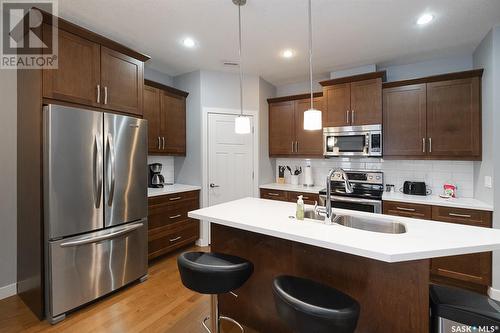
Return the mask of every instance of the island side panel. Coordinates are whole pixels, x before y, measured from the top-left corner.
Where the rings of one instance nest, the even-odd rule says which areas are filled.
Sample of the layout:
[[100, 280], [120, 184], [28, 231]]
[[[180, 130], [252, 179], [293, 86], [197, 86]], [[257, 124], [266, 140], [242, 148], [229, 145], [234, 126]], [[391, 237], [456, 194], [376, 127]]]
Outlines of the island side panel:
[[255, 271], [243, 287], [236, 291], [237, 298], [229, 294], [219, 295], [219, 305], [221, 314], [232, 317], [243, 324], [260, 332], [286, 333], [291, 332], [277, 316], [272, 295], [272, 281], [277, 275], [288, 274], [310, 278], [339, 289], [357, 299], [361, 306], [361, 315], [356, 333], [400, 332], [417, 333], [429, 332], [429, 320], [428, 288], [429, 282], [429, 260], [423, 260], [398, 263], [387, 263], [272, 237], [228, 227], [212, 224], [212, 251], [230, 254], [245, 258], [254, 263]]

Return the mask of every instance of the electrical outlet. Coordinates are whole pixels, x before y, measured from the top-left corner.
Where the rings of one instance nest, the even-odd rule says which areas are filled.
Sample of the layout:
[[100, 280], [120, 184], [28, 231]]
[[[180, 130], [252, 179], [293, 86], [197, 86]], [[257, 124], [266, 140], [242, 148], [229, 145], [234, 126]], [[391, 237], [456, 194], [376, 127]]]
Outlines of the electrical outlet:
[[490, 176], [485, 176], [484, 179], [484, 186], [487, 188], [492, 188], [492, 177]]

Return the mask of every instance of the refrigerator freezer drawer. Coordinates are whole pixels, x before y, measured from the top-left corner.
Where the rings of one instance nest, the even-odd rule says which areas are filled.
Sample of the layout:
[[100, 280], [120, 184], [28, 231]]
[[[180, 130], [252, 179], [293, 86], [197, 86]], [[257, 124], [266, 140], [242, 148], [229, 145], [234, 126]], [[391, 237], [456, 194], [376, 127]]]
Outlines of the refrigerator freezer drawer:
[[48, 309], [48, 316], [53, 318], [117, 289], [147, 274], [147, 218], [136, 222], [80, 236], [49, 242]]

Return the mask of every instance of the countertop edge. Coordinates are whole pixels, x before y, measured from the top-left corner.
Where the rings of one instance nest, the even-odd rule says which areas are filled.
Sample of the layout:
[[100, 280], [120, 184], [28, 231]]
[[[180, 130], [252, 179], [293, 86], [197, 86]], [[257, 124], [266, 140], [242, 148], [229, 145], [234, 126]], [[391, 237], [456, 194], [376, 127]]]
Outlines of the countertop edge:
[[151, 190], [158, 190], [156, 189], [154, 189], [148, 188], [148, 198], [156, 197], [173, 194], [201, 190], [201, 187], [196, 185], [175, 184], [173, 185], [165, 185], [168, 186], [178, 186], [178, 188], [173, 189], [166, 191], [160, 192], [160, 190], [159, 189], [157, 193], [150, 193]]

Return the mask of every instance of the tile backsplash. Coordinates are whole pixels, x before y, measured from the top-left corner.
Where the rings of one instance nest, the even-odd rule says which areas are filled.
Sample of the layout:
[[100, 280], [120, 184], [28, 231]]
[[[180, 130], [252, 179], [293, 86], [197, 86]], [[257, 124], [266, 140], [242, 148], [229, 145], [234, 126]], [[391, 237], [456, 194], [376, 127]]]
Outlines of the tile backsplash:
[[163, 175], [165, 179], [165, 183], [169, 184], [173, 184], [174, 182], [174, 157], [172, 156], [155, 156], [151, 155], [149, 156], [148, 157], [148, 164], [155, 163], [161, 163], [162, 165], [162, 170], [161, 174]]
[[[359, 158], [355, 159], [343, 158], [338, 158], [334, 159], [310, 159], [313, 174], [313, 178], [316, 185], [324, 184], [326, 176], [329, 170], [334, 167], [341, 167], [347, 170], [379, 170], [384, 172], [384, 184], [396, 184], [396, 190], [401, 189], [405, 180], [416, 181], [425, 181], [426, 185], [431, 189], [433, 194], [438, 194], [442, 193], [444, 184], [449, 182], [458, 186], [457, 196], [462, 197], [473, 198], [474, 180], [473, 161], [437, 161], [415, 160], [386, 160], [374, 158]], [[306, 159], [287, 159], [284, 158], [276, 160], [276, 168], [275, 172], [276, 178], [278, 173], [278, 166], [283, 165], [289, 165], [293, 170], [295, 166], [300, 166], [305, 167], [306, 163]], [[289, 178], [290, 174], [285, 172], [286, 183], [290, 182]], [[304, 182], [301, 174], [300, 183]]]

